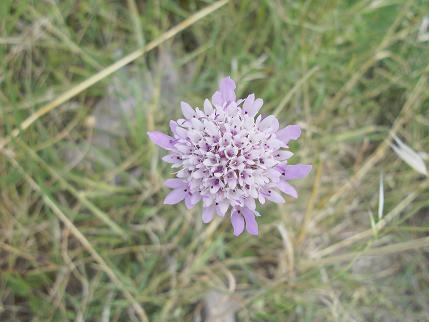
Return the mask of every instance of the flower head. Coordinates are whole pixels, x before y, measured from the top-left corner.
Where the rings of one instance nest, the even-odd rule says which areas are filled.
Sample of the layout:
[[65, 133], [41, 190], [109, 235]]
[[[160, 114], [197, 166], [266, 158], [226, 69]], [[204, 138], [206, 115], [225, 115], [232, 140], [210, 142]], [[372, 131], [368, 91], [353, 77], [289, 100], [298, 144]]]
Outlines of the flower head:
[[236, 100], [235, 83], [229, 76], [219, 82], [219, 90], [214, 93], [211, 100], [205, 99], [203, 109], [195, 108], [184, 102], [180, 103], [184, 118], [169, 122], [172, 136], [157, 132], [148, 132], [149, 138], [156, 144], [169, 152], [162, 159], [166, 162], [171, 163], [173, 168], [177, 169], [176, 178], [166, 180], [165, 185], [173, 190], [164, 199], [164, 204], [174, 204], [184, 201], [187, 208], [191, 208], [201, 201], [203, 205], [202, 218], [204, 223], [210, 222], [215, 214], [222, 217], [229, 212], [235, 236], [241, 235], [245, 228], [249, 234], [258, 235], [258, 227], [255, 217], [260, 215], [256, 210], [256, 199], [263, 205], [267, 200], [277, 203], [284, 203], [280, 191], [297, 199], [298, 193], [288, 181], [305, 177], [311, 171], [311, 165], [291, 165], [286, 161], [294, 154], [288, 150], [288, 142], [299, 138], [301, 131], [299, 125], [290, 125], [280, 129], [278, 119], [272, 115], [263, 118], [258, 113], [263, 104], [263, 100], [251, 94], [245, 99]]

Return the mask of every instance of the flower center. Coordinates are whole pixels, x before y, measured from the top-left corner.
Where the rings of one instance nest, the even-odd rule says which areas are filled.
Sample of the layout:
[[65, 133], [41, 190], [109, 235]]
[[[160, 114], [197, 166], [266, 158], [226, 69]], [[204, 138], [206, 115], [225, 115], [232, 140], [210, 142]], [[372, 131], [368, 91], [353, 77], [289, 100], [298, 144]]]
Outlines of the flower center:
[[189, 182], [191, 193], [197, 192], [206, 197], [213, 197], [213, 194], [220, 194], [222, 198], [229, 199], [232, 204], [250, 194], [256, 197], [260, 187], [269, 182], [265, 174], [267, 169], [276, 165], [273, 151], [267, 142], [272, 135], [258, 129], [253, 118], [245, 115], [241, 108], [236, 107], [225, 111], [216, 111], [209, 115], [202, 115], [183, 125], [186, 129], [186, 135], [176, 143], [176, 147], [182, 152], [183, 167], [188, 171], [179, 171], [178, 176], [184, 178]]

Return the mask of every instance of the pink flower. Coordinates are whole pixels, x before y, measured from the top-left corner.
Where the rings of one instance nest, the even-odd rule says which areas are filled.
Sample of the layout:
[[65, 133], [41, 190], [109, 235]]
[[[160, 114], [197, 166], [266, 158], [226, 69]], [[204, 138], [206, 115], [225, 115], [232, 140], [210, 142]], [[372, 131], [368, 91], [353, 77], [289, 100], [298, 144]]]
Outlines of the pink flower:
[[287, 160], [294, 154], [288, 150], [288, 142], [299, 138], [301, 131], [299, 125], [290, 125], [280, 129], [278, 120], [272, 115], [262, 118], [258, 113], [263, 104], [263, 100], [251, 94], [245, 99], [236, 100], [235, 83], [230, 77], [226, 77], [219, 83], [219, 90], [214, 93], [211, 100], [205, 99], [203, 109], [195, 108], [184, 102], [180, 103], [184, 118], [169, 122], [172, 136], [157, 131], [148, 133], [150, 139], [156, 144], [169, 152], [162, 159], [176, 169], [176, 178], [166, 180], [165, 185], [173, 190], [164, 199], [164, 204], [174, 204], [184, 201], [187, 208], [191, 208], [201, 201], [203, 205], [202, 218], [204, 223], [210, 222], [215, 214], [222, 217], [229, 212], [235, 236], [240, 235], [244, 230], [253, 235], [258, 235], [256, 200], [263, 204], [268, 200], [277, 203], [284, 203], [281, 192], [297, 199], [298, 193], [288, 181], [303, 178], [310, 172], [312, 166], [303, 164], [289, 165]]

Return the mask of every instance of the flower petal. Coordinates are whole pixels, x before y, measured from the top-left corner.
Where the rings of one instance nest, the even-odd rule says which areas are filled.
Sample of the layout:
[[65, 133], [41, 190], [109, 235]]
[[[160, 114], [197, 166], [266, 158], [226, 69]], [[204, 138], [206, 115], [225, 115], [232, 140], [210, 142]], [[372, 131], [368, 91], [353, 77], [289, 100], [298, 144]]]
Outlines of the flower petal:
[[298, 198], [298, 194], [295, 188], [287, 182], [283, 180], [281, 180], [277, 185], [278, 188], [284, 193], [294, 198]]
[[191, 119], [195, 116], [195, 112], [193, 108], [187, 103], [182, 101], [181, 104], [181, 108], [182, 112], [186, 119]]
[[223, 202], [218, 202], [216, 206], [216, 211], [218, 215], [223, 217], [227, 211], [229, 207], [229, 203], [226, 201], [221, 201]]
[[299, 138], [301, 134], [301, 131], [300, 126], [296, 125], [290, 125], [280, 130], [276, 133], [277, 138], [284, 142], [286, 144], [291, 140], [295, 140]]
[[176, 204], [180, 202], [185, 198], [186, 193], [183, 188], [179, 188], [172, 191], [167, 195], [164, 201], [164, 204], [168, 204], [171, 205]]
[[179, 157], [176, 155], [167, 155], [163, 157], [162, 156], [162, 160], [165, 162], [173, 164], [177, 164], [182, 162], [180, 157]]
[[234, 233], [235, 236], [239, 236], [244, 230], [245, 222], [243, 216], [238, 213], [235, 209], [232, 213], [231, 218], [231, 222], [233, 227]]
[[225, 102], [230, 102], [235, 101], [236, 97], [235, 92], [236, 85], [234, 81], [228, 76], [221, 80], [219, 84], [219, 88]]
[[175, 133], [176, 135], [176, 129], [178, 126], [177, 122], [172, 120], [171, 119], [169, 123], [170, 129], [174, 135]]
[[213, 107], [209, 100], [207, 99], [205, 99], [204, 104], [204, 112], [208, 117], [213, 111]]
[[299, 179], [306, 177], [312, 169], [312, 165], [298, 164], [296, 165], [287, 165], [285, 166], [284, 179], [288, 180], [292, 180]]
[[248, 208], [252, 210], [256, 209], [256, 204], [254, 199], [250, 197], [244, 200], [244, 205]]
[[147, 132], [148, 135], [151, 141], [162, 148], [169, 150], [175, 149], [174, 148], [174, 139], [170, 136], [158, 131], [154, 131], [152, 132]]
[[282, 142], [282, 141], [275, 138], [270, 138], [267, 143], [269, 147], [270, 147], [275, 151], [286, 145]]
[[187, 154], [191, 153], [192, 149], [193, 148], [189, 145], [182, 144], [178, 144], [175, 146], [177, 150], [183, 154]]
[[258, 200], [261, 204], [265, 204], [265, 195], [261, 193], [259, 193], [258, 196]]
[[212, 221], [214, 212], [214, 208], [212, 207], [204, 207], [203, 210], [202, 215], [202, 219], [203, 223], [208, 223]]
[[224, 101], [222, 96], [221, 92], [217, 91], [213, 94], [211, 101], [212, 99], [212, 103], [216, 106], [222, 106]]
[[279, 160], [286, 160], [293, 156], [293, 153], [290, 151], [278, 151], [275, 155], [275, 157]]
[[186, 181], [185, 181], [181, 179], [167, 179], [164, 183], [165, 186], [169, 188], [173, 188], [173, 189], [186, 187], [187, 185]]
[[[250, 103], [250, 101], [245, 107], [243, 104], [243, 108], [244, 114], [248, 115], [252, 117], [256, 115], [262, 106], [263, 104], [263, 100], [259, 98]], [[254, 95], [252, 93], [253, 97], [254, 99]]]
[[266, 199], [267, 199], [273, 202], [278, 203], [284, 203], [285, 201], [284, 199], [277, 191], [273, 190], [269, 190], [267, 194], [265, 195]]
[[190, 198], [192, 205], [196, 205], [201, 199], [201, 195], [198, 193], [193, 193]]
[[191, 209], [194, 205], [192, 202], [191, 195], [188, 193], [187, 192], [184, 199], [185, 201], [185, 205], [187, 209]]
[[243, 110], [248, 111], [252, 106], [255, 100], [255, 94], [251, 93], [253, 94], [248, 95], [248, 96], [245, 100], [243, 104]]
[[191, 121], [192, 126], [195, 130], [199, 131], [203, 130], [204, 126], [202, 122], [198, 119], [196, 118], [192, 118]]
[[250, 210], [246, 208], [244, 208], [243, 211], [243, 215], [245, 220], [246, 228], [247, 232], [253, 235], [258, 235], [258, 225], [256, 221], [255, 214]]
[[186, 129], [179, 126], [178, 125], [175, 129], [175, 134], [176, 134], [178, 138], [185, 138], [183, 139], [187, 138], [188, 134], [188, 131]]
[[262, 120], [260, 123], [258, 128], [262, 131], [269, 129], [271, 133], [272, 132], [276, 132], [277, 131], [279, 127], [279, 123], [276, 117], [272, 115], [270, 115]]
[[217, 136], [219, 134], [219, 130], [217, 126], [211, 121], [205, 121], [204, 123], [205, 129], [208, 134], [213, 136]]
[[212, 205], [213, 203], [213, 199], [206, 196], [205, 195], [202, 199], [204, 208], [205, 207], [208, 207]]

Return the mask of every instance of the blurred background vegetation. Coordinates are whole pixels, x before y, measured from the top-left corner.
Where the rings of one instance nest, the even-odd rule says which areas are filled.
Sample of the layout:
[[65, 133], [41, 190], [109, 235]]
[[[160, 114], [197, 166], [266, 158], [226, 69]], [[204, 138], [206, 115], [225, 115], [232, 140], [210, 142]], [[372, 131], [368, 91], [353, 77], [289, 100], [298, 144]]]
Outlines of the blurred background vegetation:
[[[373, 0], [339, 1], [244, 0], [230, 1], [211, 12], [203, 11], [198, 22], [181, 23], [215, 1], [0, 0], [0, 321], [429, 321], [429, 182], [425, 165], [429, 151], [429, 4], [427, 0]], [[261, 207], [259, 238], [244, 234], [235, 239], [228, 219], [201, 224], [200, 209], [186, 210], [184, 206], [165, 206], [161, 203], [167, 191], [161, 184], [172, 172], [160, 159], [163, 154], [149, 142], [145, 132], [155, 129], [167, 130], [168, 120], [180, 116], [180, 99], [198, 107], [216, 89], [218, 78], [229, 74], [237, 81], [240, 96], [253, 92], [264, 99], [263, 114], [276, 113], [282, 124], [299, 123], [304, 131], [293, 161], [314, 164], [313, 173], [299, 184], [300, 197], [283, 205]], [[150, 49], [141, 57], [139, 52], [126, 67], [105, 69], [138, 48]], [[177, 25], [187, 27], [165, 41], [167, 30]], [[101, 71], [96, 77], [90, 85], [84, 81]]]

